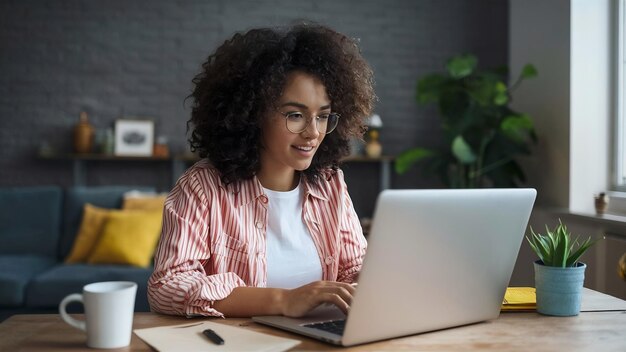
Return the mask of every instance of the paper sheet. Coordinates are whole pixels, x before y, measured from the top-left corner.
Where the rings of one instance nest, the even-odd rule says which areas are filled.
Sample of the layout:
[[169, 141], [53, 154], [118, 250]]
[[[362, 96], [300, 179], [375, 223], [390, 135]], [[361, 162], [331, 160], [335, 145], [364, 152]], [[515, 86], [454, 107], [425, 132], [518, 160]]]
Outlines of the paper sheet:
[[[204, 322], [196, 325], [194, 323], [141, 329], [135, 329], [134, 333], [150, 346], [159, 351], [165, 352], [172, 351], [183, 351], [187, 352], [200, 351], [260, 351], [275, 352], [287, 350], [299, 344], [300, 340], [289, 339], [256, 332], [247, 329], [210, 322]], [[201, 333], [206, 329], [212, 329], [226, 342], [222, 345], [216, 345]]]

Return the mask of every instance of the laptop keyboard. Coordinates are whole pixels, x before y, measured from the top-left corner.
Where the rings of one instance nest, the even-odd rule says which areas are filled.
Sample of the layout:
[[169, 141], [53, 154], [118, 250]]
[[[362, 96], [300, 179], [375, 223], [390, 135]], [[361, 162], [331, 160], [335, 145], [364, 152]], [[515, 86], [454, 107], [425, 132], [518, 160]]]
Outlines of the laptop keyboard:
[[305, 327], [313, 328], [329, 332], [340, 335], [343, 335], [346, 320], [339, 320], [329, 321], [317, 323], [303, 324], [305, 325], [301, 325]]

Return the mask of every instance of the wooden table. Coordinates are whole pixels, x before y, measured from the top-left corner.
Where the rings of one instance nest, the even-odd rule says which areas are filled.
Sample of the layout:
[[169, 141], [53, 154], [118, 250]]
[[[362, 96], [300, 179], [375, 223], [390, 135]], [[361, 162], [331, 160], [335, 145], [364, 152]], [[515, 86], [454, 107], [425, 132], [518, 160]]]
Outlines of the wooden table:
[[[254, 323], [247, 319], [211, 319], [214, 322], [238, 326], [264, 333], [298, 339], [303, 342], [293, 350], [309, 350], [376, 351], [384, 350], [391, 351], [401, 350], [424, 351], [619, 351], [626, 351], [626, 301], [585, 288], [583, 296], [582, 311], [580, 315], [573, 317], [555, 317], [543, 316], [533, 312], [502, 313], [498, 319], [482, 323], [346, 348], [338, 347]], [[44, 315], [16, 315], [0, 324], [0, 351], [94, 351], [85, 346], [86, 335], [64, 323], [57, 314], [46, 314]], [[141, 328], [181, 324], [201, 320], [201, 318], [188, 319], [183, 317], [164, 316], [152, 313], [135, 313], [134, 328]], [[153, 351], [150, 347], [133, 334], [130, 346], [119, 351]]]

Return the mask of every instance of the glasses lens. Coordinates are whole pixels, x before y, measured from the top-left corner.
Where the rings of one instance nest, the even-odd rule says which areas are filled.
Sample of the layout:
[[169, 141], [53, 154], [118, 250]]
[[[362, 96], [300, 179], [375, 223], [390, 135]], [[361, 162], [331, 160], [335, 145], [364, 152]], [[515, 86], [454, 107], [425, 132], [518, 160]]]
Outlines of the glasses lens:
[[[337, 126], [340, 115], [335, 113], [331, 113], [329, 114], [323, 114], [317, 117], [314, 117], [316, 127], [319, 133], [326, 134], [331, 133]], [[288, 130], [293, 133], [299, 133], [303, 132], [307, 128], [309, 121], [302, 113], [298, 112], [292, 112], [285, 115], [286, 121], [286, 125]]]
[[337, 126], [340, 115], [335, 113], [332, 113], [328, 115], [328, 119], [326, 119], [326, 123], [325, 125], [324, 132], [322, 132], [319, 128], [317, 129], [321, 132], [319, 133], [324, 133], [328, 134], [332, 132]]
[[307, 123], [307, 121], [303, 114], [302, 114], [298, 112], [294, 112], [286, 115], [287, 128], [290, 132], [295, 133], [299, 133], [303, 131], [306, 127]]

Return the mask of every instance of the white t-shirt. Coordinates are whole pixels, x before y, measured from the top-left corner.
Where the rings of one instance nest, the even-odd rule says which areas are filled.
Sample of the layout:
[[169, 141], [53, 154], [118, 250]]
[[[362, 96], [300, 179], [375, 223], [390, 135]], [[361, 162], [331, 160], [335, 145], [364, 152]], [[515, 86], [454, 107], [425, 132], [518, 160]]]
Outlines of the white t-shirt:
[[303, 191], [300, 183], [294, 190], [283, 192], [275, 191], [263, 188], [268, 198], [268, 222], [266, 236], [267, 282], [267, 287], [289, 289], [298, 287], [314, 281], [321, 280], [322, 276], [322, 268], [317, 250], [307, 227], [302, 218]]

